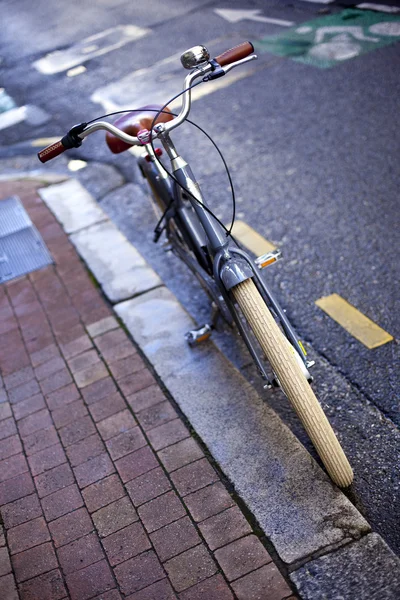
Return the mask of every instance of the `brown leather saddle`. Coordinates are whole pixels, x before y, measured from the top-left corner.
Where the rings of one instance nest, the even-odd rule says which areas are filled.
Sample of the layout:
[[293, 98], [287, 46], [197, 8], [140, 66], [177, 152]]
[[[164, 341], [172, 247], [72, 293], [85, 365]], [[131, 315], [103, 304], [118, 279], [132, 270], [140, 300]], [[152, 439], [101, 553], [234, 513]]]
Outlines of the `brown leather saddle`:
[[[153, 120], [156, 115], [156, 111], [161, 110], [162, 106], [160, 105], [148, 105], [138, 109], [138, 111], [128, 113], [118, 118], [114, 123], [114, 125], [129, 135], [136, 137], [139, 131], [145, 129], [150, 130]], [[119, 139], [119, 138], [108, 132], [106, 134], [106, 142], [110, 150], [116, 154], [120, 153], [129, 149], [132, 145]], [[156, 123], [164, 123], [173, 119], [173, 116], [171, 112], [168, 108], [164, 108], [163, 112], [157, 118]]]

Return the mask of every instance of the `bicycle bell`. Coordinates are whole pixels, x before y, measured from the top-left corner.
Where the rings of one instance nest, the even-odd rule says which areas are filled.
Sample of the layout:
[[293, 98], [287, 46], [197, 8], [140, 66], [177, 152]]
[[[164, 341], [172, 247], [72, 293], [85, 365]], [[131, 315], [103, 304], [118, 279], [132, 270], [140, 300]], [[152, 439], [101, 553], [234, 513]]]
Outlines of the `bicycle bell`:
[[180, 59], [182, 64], [184, 68], [188, 69], [192, 69], [197, 66], [209, 60], [210, 56], [209, 52], [205, 46], [199, 45], [191, 48], [186, 51], [181, 55]]

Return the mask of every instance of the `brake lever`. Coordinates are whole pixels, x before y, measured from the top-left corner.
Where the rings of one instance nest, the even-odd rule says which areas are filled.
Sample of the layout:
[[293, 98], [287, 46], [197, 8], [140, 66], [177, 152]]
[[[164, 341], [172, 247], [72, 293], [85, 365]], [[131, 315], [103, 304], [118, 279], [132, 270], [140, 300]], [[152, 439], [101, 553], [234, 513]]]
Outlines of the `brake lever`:
[[221, 68], [225, 71], [225, 75], [227, 73], [234, 68], [241, 65], [251, 61], [254, 60], [258, 59], [258, 57], [256, 54], [252, 54], [240, 60], [223, 67]]
[[202, 80], [205, 82], [216, 79], [223, 76], [229, 72], [230, 70], [247, 62], [257, 59], [259, 57], [255, 54], [253, 54], [240, 60], [230, 64], [223, 67], [214, 59], [209, 60], [207, 64], [211, 65], [212, 69], [211, 73], [205, 76]]
[[209, 59], [208, 63], [212, 68], [212, 69], [211, 73], [207, 75], [203, 78], [203, 82], [205, 82], [216, 79], [220, 77], [225, 75], [225, 71], [218, 62], [214, 59]]

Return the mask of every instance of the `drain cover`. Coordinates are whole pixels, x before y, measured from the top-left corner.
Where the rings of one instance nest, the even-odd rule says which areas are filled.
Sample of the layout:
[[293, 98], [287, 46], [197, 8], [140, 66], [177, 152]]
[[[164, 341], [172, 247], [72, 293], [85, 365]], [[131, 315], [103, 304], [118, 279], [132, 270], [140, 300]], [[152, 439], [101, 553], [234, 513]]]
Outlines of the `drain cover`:
[[52, 258], [41, 236], [31, 221], [29, 216], [25, 210], [18, 197], [11, 197], [0, 201], [0, 284], [53, 263]]

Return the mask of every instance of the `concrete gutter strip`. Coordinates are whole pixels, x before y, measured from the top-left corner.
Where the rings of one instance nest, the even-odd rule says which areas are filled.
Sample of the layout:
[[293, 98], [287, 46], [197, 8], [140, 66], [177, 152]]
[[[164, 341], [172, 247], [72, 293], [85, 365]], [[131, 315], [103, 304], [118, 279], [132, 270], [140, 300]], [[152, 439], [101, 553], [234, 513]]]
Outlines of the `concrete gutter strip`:
[[237, 370], [211, 343], [192, 350], [185, 342], [184, 333], [195, 325], [169, 289], [161, 288], [117, 305], [115, 309], [192, 425], [224, 472], [234, 484], [235, 488], [272, 542], [283, 561], [290, 564], [332, 545], [356, 539], [369, 530], [369, 525], [341, 492], [336, 488], [290, 431]]
[[112, 303], [137, 295], [162, 285], [161, 279], [148, 265], [140, 254], [109, 219], [101, 223], [95, 224], [70, 236], [72, 242], [102, 287], [105, 294]]
[[[41, 196], [67, 230], [81, 229], [71, 235], [71, 240], [98, 280], [109, 299], [116, 304], [115, 309], [192, 425], [274, 545], [281, 559], [293, 567], [291, 577], [303, 599], [342, 598], [346, 600], [382, 600], [398, 597], [399, 575], [394, 573], [400, 562], [377, 534], [368, 534], [370, 526], [341, 491], [336, 488], [295, 437], [244, 378], [211, 343], [191, 350], [184, 341], [183, 334], [193, 326], [193, 321], [153, 271], [153, 279], [149, 274], [150, 268], [141, 256], [107, 218], [92, 209], [94, 201], [88, 194], [81, 195], [78, 203], [71, 198], [71, 188], [62, 184], [40, 190]], [[134, 289], [145, 270], [147, 279], [142, 278], [140, 291]], [[370, 567], [378, 562], [385, 577]], [[88, 222], [87, 214], [94, 215], [95, 222]]]
[[108, 299], [113, 303], [136, 295], [162, 285], [162, 281], [125, 237], [109, 219], [106, 214], [78, 180], [71, 179], [63, 183], [40, 189], [39, 194], [70, 236], [71, 241], [98, 281]]
[[39, 194], [58, 220], [63, 226], [66, 233], [70, 234], [89, 226], [106, 220], [107, 216], [94, 199], [82, 185], [76, 179], [69, 179], [67, 181], [54, 185], [39, 190]]

